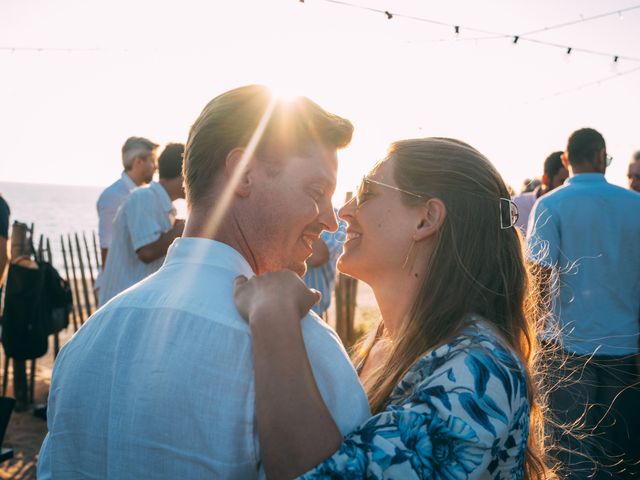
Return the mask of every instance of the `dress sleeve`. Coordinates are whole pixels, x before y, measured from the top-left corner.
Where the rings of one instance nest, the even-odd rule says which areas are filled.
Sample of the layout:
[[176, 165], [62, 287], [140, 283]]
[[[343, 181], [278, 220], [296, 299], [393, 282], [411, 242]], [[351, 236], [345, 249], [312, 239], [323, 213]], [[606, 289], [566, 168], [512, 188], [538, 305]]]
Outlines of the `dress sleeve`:
[[418, 369], [414, 368], [396, 389], [409, 391], [406, 402], [390, 406], [384, 411], [374, 416], [346, 437], [339, 450], [331, 457], [300, 478], [307, 479], [334, 478], [387, 478], [420, 479], [429, 478], [456, 479], [485, 478], [485, 474], [496, 472], [499, 463], [510, 457], [524, 458], [528, 427], [528, 407], [521, 370], [506, 367], [498, 357], [481, 349], [465, 351], [441, 349], [423, 359]]

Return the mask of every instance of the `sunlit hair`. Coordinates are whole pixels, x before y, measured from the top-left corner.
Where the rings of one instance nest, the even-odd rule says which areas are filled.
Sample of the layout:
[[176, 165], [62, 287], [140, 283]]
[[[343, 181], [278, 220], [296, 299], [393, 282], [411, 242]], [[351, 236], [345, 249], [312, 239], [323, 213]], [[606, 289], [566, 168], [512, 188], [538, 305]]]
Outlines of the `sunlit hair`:
[[124, 169], [129, 172], [133, 166], [133, 161], [136, 157], [148, 155], [157, 149], [159, 145], [144, 137], [129, 137], [122, 146], [122, 161]]
[[186, 148], [183, 168], [187, 203], [191, 206], [207, 195], [229, 152], [238, 147], [246, 147], [265, 113], [273, 102], [273, 110], [257, 146], [256, 157], [277, 163], [289, 154], [302, 153], [313, 144], [334, 148], [344, 148], [351, 140], [354, 126], [347, 120], [328, 112], [306, 97], [298, 97], [288, 100], [273, 98], [271, 91], [265, 86], [251, 85], [238, 88], [222, 94], [209, 102], [191, 128]]
[[[523, 254], [523, 240], [517, 228], [501, 229], [500, 198], [510, 198], [506, 185], [494, 166], [474, 148], [457, 140], [441, 138], [428, 138], [400, 141], [392, 144], [385, 161], [393, 165], [394, 179], [399, 188], [427, 197], [437, 197], [445, 203], [447, 214], [437, 237], [424, 280], [412, 306], [391, 348], [387, 361], [366, 380], [365, 384], [372, 411], [376, 413], [384, 410], [393, 389], [416, 361], [423, 357], [425, 353], [449, 341], [463, 330], [470, 314], [475, 313], [490, 321], [525, 365], [531, 414], [529, 438], [525, 462], [525, 479], [551, 478], [544, 453], [543, 403], [538, 392], [537, 354], [538, 346], [536, 331], [542, 320], [538, 284], [533, 273], [529, 272]], [[425, 200], [404, 194], [403, 201], [412, 206]], [[372, 342], [359, 353], [360, 359], [365, 359]]]

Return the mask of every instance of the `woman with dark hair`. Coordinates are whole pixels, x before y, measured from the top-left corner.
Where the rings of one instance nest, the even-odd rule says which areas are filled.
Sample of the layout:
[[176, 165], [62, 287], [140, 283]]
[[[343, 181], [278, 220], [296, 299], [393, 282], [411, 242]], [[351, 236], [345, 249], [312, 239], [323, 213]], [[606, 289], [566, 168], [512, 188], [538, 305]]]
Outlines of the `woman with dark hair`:
[[521, 236], [513, 226], [516, 218], [505, 183], [491, 163], [475, 149], [459, 141], [441, 137], [395, 142], [386, 157], [364, 178], [354, 199], [343, 206], [338, 215], [349, 223], [347, 240], [338, 265], [341, 271], [371, 285], [383, 318], [356, 355], [356, 363], [374, 416], [343, 439], [321, 399], [305, 353], [299, 321], [318, 298], [318, 293], [308, 290], [293, 272], [283, 271], [236, 281], [236, 304], [252, 328], [256, 386], [256, 411], [264, 467], [269, 478], [327, 478], [542, 479], [551, 476], [544, 457], [541, 405], [536, 386], [535, 363], [537, 344], [535, 329], [539, 319], [537, 285], [529, 273], [523, 257]]

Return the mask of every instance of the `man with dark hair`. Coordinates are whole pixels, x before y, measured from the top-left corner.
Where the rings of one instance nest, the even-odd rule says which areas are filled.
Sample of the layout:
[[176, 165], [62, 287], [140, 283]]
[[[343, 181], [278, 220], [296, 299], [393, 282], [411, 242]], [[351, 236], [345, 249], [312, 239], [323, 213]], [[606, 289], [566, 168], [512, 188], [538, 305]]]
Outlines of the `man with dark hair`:
[[[238, 312], [233, 301], [234, 280], [240, 275], [247, 277], [288, 268], [301, 275], [305, 273], [305, 261], [323, 230], [334, 231], [338, 227], [331, 203], [336, 181], [338, 149], [350, 143], [353, 127], [349, 121], [329, 113], [304, 96], [288, 101], [276, 99], [264, 86], [246, 86], [219, 95], [206, 106], [191, 129], [185, 153], [184, 176], [189, 214], [183, 237], [175, 240], [160, 270], [117, 297], [98, 311], [60, 352], [53, 373], [50, 393], [49, 432], [40, 451], [38, 478], [145, 478], [151, 474], [164, 478], [229, 478], [248, 479], [263, 478], [255, 416], [254, 377], [250, 328]], [[312, 312], [301, 321], [308, 357], [321, 395], [343, 435], [352, 430], [369, 416], [367, 399], [347, 355], [335, 333]]]
[[640, 151], [636, 151], [633, 155], [628, 167], [628, 171], [627, 175], [630, 189], [640, 193]]
[[[572, 426], [572, 433], [559, 432], [554, 441], [560, 445], [558, 456], [566, 468], [566, 479], [596, 478], [637, 478], [640, 473], [637, 434], [640, 429], [638, 374], [633, 360], [638, 354], [640, 298], [640, 250], [632, 247], [640, 236], [640, 195], [606, 182], [604, 174], [611, 160], [607, 153], [604, 138], [596, 130], [585, 128], [570, 135], [563, 162], [571, 174], [565, 185], [542, 197], [534, 206], [527, 239], [531, 260], [535, 262], [551, 296], [555, 315], [549, 320], [548, 340], [560, 353], [556, 364], [549, 369], [550, 405], [555, 418], [563, 425]], [[576, 435], [585, 434], [587, 438], [578, 442]]]
[[148, 187], [135, 189], [125, 201], [116, 216], [110, 251], [102, 276], [99, 294], [99, 306], [104, 305], [113, 297], [157, 270], [162, 264], [165, 255], [173, 240], [181, 235], [184, 227], [184, 220], [175, 218], [175, 209], [171, 202], [184, 197], [182, 169], [184, 145], [175, 143], [167, 144], [159, 159], [159, 182], [151, 182]]
[[549, 155], [545, 160], [543, 168], [543, 174], [540, 186], [529, 192], [525, 192], [512, 198], [517, 207], [519, 215], [516, 224], [521, 230], [523, 234], [526, 234], [530, 213], [536, 200], [549, 192], [562, 185], [568, 176], [568, 170], [563, 166], [561, 158], [562, 152], [558, 151]]
[[150, 183], [156, 168], [156, 151], [158, 145], [144, 137], [129, 137], [122, 147], [122, 163], [124, 168], [120, 178], [102, 192], [97, 202], [97, 208], [99, 220], [99, 238], [103, 265], [104, 267], [113, 232], [113, 224], [117, 211], [128, 196], [136, 187]]

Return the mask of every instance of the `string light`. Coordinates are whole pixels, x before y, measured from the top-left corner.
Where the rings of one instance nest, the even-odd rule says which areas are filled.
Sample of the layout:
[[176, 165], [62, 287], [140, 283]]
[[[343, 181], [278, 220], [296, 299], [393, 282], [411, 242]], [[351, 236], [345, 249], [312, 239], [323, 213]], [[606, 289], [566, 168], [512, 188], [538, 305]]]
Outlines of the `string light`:
[[388, 11], [384, 11], [384, 13], [387, 17], [388, 20], [389, 18], [389, 20], [393, 18], [393, 15]]
[[[424, 17], [394, 13], [394, 17], [407, 19], [435, 25], [458, 29], [463, 28], [467, 31], [489, 36], [483, 37], [473, 38], [474, 42], [481, 40], [499, 39], [500, 38], [511, 39], [513, 44], [517, 44], [520, 40], [556, 48], [560, 48], [566, 51], [567, 47], [559, 44], [542, 40], [531, 38], [528, 36], [537, 33], [544, 32], [602, 18], [624, 12], [640, 9], [640, 4], [623, 9], [611, 11], [589, 17], [585, 17], [581, 15], [580, 19], [553, 25], [523, 33], [512, 35], [498, 32], [490, 31], [467, 26], [462, 26]], [[392, 18], [390, 12], [379, 9], [354, 4], [344, 0], [324, 0], [325, 2], [368, 11], [386, 14], [389, 19]], [[576, 47], [571, 47], [573, 51], [577, 51], [581, 53], [594, 55], [611, 57], [613, 54]], [[634, 62], [640, 62], [640, 58], [634, 57], [619, 56], [619, 58]]]
[[573, 48], [569, 47], [567, 49], [567, 55], [570, 55], [572, 51], [572, 49]]

